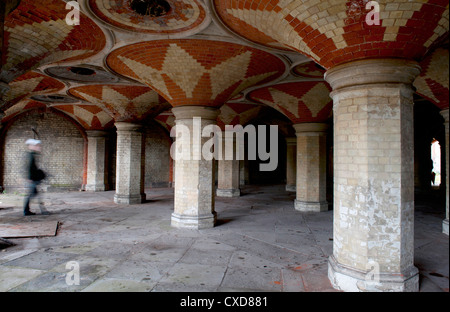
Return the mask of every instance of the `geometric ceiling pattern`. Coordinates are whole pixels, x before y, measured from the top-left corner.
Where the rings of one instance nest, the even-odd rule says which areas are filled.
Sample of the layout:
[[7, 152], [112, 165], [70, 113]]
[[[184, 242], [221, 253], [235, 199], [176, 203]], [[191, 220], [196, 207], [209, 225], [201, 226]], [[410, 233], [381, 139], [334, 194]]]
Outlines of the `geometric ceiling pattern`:
[[109, 115], [101, 108], [95, 105], [59, 105], [57, 106], [53, 106], [53, 108], [64, 113], [72, 118], [82, 125], [84, 129], [89, 130], [101, 130], [113, 127], [114, 123], [114, 119]]
[[373, 9], [366, 9], [366, 1], [327, 0], [319, 1], [289, 0], [214, 0], [215, 8], [223, 23], [234, 32], [254, 42], [268, 46], [278, 46], [305, 54], [327, 69], [350, 60], [372, 57], [399, 57], [420, 60], [437, 40], [445, 36], [449, 29], [449, 2], [445, 0], [420, 0], [402, 1], [382, 0], [378, 1], [380, 9], [380, 25], [367, 25], [366, 17]]
[[229, 99], [246, 88], [270, 81], [281, 76], [285, 70], [285, 65], [278, 57], [263, 51], [233, 43], [204, 40], [165, 40], [141, 43], [121, 48], [112, 52], [107, 59], [108, 66], [113, 70], [127, 77], [135, 79], [146, 84], [160, 94], [173, 106], [188, 105], [221, 106]]
[[441, 109], [449, 108], [449, 49], [439, 48], [428, 55], [420, 64], [422, 68], [422, 71], [419, 77], [417, 77], [414, 83], [418, 94], [424, 97], [433, 103]]
[[78, 0], [81, 10], [79, 25], [70, 25], [66, 20], [70, 9], [66, 9], [67, 0], [22, 0], [17, 8], [8, 6], [4, 22], [0, 19], [2, 35], [0, 70], [0, 114], [6, 116], [0, 122], [4, 122], [30, 109], [44, 109], [65, 114], [87, 129], [111, 128], [116, 121], [141, 122], [153, 118], [169, 130], [175, 123], [170, 107], [189, 105], [211, 106], [221, 109], [217, 122], [222, 129], [225, 125], [247, 124], [255, 119], [265, 123], [264, 117], [294, 122], [326, 122], [332, 114], [331, 88], [324, 80], [326, 70], [351, 60], [381, 58], [400, 58], [418, 61], [423, 70], [414, 83], [417, 93], [443, 110], [449, 106], [448, 58], [449, 0], [379, 0], [380, 25], [368, 25], [365, 18], [372, 9], [366, 9], [367, 0], [141, 0]]
[[259, 89], [251, 92], [249, 96], [252, 100], [265, 104], [277, 110], [282, 113], [287, 117], [295, 124], [305, 122], [324, 122], [329, 118], [332, 110], [332, 100], [330, 96], [331, 88], [326, 82], [296, 82], [294, 83], [285, 83]]
[[[166, 13], [156, 17], [145, 13], [145, 12], [138, 13], [135, 7], [126, 4], [134, 1], [132, 0], [89, 0], [89, 4], [92, 10], [100, 19], [113, 26], [123, 29], [136, 32], [141, 32], [155, 34], [166, 34], [177, 33], [187, 31], [196, 27], [204, 21], [207, 13], [198, 0], [183, 0], [179, 1], [171, 0], [164, 1], [170, 9]], [[139, 0], [135, 0], [137, 3]]]
[[77, 60], [95, 55], [105, 47], [106, 39], [100, 28], [90, 19], [83, 14], [80, 15], [80, 25], [67, 25], [66, 18], [68, 11], [65, 2], [60, 0], [22, 0], [19, 6], [6, 17], [5, 22], [4, 44], [5, 48], [0, 76], [0, 80], [8, 83], [21, 75], [42, 65], [55, 62]]
[[70, 94], [90, 103], [95, 104], [103, 109], [116, 121], [139, 121], [145, 119], [150, 115], [155, 116], [162, 111], [171, 107], [161, 96], [153, 90], [145, 86], [132, 86], [110, 85], [90, 85], [74, 88], [69, 90]]
[[5, 110], [9, 108], [23, 99], [30, 96], [40, 94], [46, 94], [56, 92], [63, 89], [65, 86], [62, 82], [44, 75], [34, 72], [29, 72], [22, 75], [10, 83], [9, 84], [10, 90], [6, 92], [3, 98], [5, 102], [4, 106], [0, 106], [0, 109]]

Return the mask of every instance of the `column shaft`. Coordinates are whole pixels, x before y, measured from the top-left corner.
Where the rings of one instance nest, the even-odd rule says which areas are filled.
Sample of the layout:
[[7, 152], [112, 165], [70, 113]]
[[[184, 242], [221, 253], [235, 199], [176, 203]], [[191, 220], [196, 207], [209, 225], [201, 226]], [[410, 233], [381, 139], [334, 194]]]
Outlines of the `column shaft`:
[[[209, 137], [202, 137], [201, 133], [204, 127], [210, 125], [215, 125], [219, 110], [210, 107], [194, 106], [173, 107], [172, 111], [176, 118], [176, 149], [182, 148], [183, 158], [175, 160], [175, 173], [174, 212], [172, 215], [171, 223], [173, 227], [199, 229], [209, 228], [214, 227], [216, 220], [216, 213], [214, 210], [215, 176], [215, 163], [214, 159], [209, 160], [204, 158], [202, 154], [202, 147]], [[200, 131], [194, 128], [200, 125]], [[188, 133], [184, 132], [188, 129]]]
[[144, 202], [146, 196], [144, 192], [144, 173], [145, 147], [142, 126], [138, 124], [123, 122], [116, 122], [117, 135], [116, 189], [116, 193], [114, 199], [116, 203], [123, 204], [136, 204]]
[[106, 138], [107, 132], [103, 131], [86, 131], [88, 139], [88, 151], [87, 174], [87, 183], [85, 187], [86, 191], [106, 191], [108, 188], [108, 182], [106, 159]]
[[443, 222], [443, 233], [449, 235], [449, 157], [449, 109], [447, 109], [442, 111], [441, 110], [441, 114], [444, 118], [445, 122], [444, 121], [445, 129], [445, 150], [443, 154], [445, 155], [446, 169], [446, 218]]
[[312, 211], [319, 212], [328, 210], [328, 204], [326, 198], [326, 135], [327, 125], [322, 123], [306, 123], [294, 125], [297, 137], [297, 151], [296, 188], [297, 196], [295, 202], [295, 209], [299, 211]]
[[[236, 139], [235, 135], [231, 136], [224, 134], [222, 139], [223, 141], [222, 159], [218, 159], [218, 188], [216, 194], [219, 197], [240, 197], [240, 167], [240, 163], [236, 155]], [[225, 153], [225, 149], [232, 149], [229, 153]], [[232, 158], [230, 157], [226, 157], [228, 154], [234, 158], [230, 160], [225, 158]]]
[[334, 103], [334, 226], [333, 253], [329, 262], [329, 277], [334, 287], [346, 291], [418, 291], [418, 271], [414, 266], [414, 174], [413, 95], [412, 82], [420, 71], [420, 67], [414, 62], [399, 60], [362, 60], [338, 66], [328, 71], [326, 77], [333, 89], [332, 96]]
[[286, 174], [286, 191], [292, 192], [296, 192], [296, 186], [297, 172], [296, 174], [297, 166], [297, 138], [286, 138], [287, 147], [287, 151]]

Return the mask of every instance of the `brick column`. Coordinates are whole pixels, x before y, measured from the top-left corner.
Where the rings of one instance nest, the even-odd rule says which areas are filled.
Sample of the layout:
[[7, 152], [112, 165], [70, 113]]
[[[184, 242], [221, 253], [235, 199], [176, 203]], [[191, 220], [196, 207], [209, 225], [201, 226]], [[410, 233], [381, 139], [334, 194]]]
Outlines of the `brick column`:
[[116, 122], [115, 125], [117, 129], [116, 183], [116, 193], [114, 197], [115, 203], [122, 204], [136, 204], [144, 202], [146, 197], [144, 190], [144, 175], [145, 145], [142, 125], [125, 122]]
[[297, 172], [296, 174], [297, 166], [296, 160], [297, 158], [297, 138], [293, 137], [295, 138], [286, 138], [287, 150], [286, 174], [286, 191], [292, 192], [296, 192], [296, 184]]
[[[214, 209], [215, 178], [214, 159], [208, 160], [204, 159], [202, 155], [202, 145], [211, 138], [201, 137], [201, 132], [206, 125], [215, 125], [219, 110], [211, 107], [197, 106], [183, 106], [173, 108], [172, 111], [176, 118], [176, 130], [177, 134], [175, 143], [177, 147], [182, 146], [184, 155], [182, 159], [176, 159], [175, 167], [174, 213], [172, 214], [171, 223], [173, 227], [183, 228], [200, 229], [210, 228], [214, 227], [216, 220], [216, 213]], [[189, 133], [186, 135], [179, 132], [181, 128], [189, 129]], [[200, 133], [196, 131], [194, 125], [197, 123], [200, 127]], [[197, 119], [194, 122], [194, 118], [201, 118], [201, 120]], [[190, 149], [186, 149], [189, 145]]]
[[445, 129], [445, 150], [444, 150], [446, 165], [446, 218], [443, 222], [443, 232], [447, 235], [449, 235], [449, 157], [449, 152], [448, 154], [449, 148], [449, 109], [441, 110], [441, 114], [444, 118], [445, 122], [444, 121]]
[[87, 174], [87, 183], [85, 187], [86, 191], [92, 191], [96, 192], [101, 191], [105, 191], [108, 189], [108, 185], [106, 159], [106, 141], [107, 131], [92, 130], [90, 131], [86, 131], [88, 140]]
[[418, 291], [419, 272], [414, 266], [414, 159], [413, 90], [412, 83], [421, 70], [415, 62], [396, 59], [380, 59], [355, 61], [334, 67], [326, 72], [326, 79], [333, 88], [332, 96], [334, 103], [334, 223], [333, 255], [329, 258], [329, 277], [334, 287], [346, 291]]
[[[218, 188], [215, 194], [219, 197], [240, 197], [240, 162], [236, 156], [236, 139], [235, 135], [228, 137], [224, 132], [223, 137], [223, 148], [222, 159], [218, 159]], [[226, 153], [224, 149], [232, 147], [232, 151]], [[225, 158], [231, 158], [231, 155], [233, 159], [231, 161]], [[229, 154], [229, 157], [226, 157], [226, 154]]]
[[305, 123], [293, 125], [297, 136], [297, 148], [296, 189], [297, 196], [295, 202], [295, 209], [299, 211], [308, 211], [319, 212], [328, 210], [328, 204], [326, 198], [326, 132], [328, 125], [321, 123]]

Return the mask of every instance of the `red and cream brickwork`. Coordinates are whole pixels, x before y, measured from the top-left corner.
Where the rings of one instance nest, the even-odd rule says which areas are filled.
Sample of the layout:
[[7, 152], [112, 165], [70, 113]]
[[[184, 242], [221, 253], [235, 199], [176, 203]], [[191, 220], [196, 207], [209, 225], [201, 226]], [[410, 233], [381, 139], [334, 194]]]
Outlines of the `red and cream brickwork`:
[[81, 14], [79, 26], [66, 24], [66, 17], [69, 12], [64, 1], [56, 0], [42, 0], [38, 1], [28, 0], [22, 0], [18, 8], [8, 15], [5, 21], [5, 32], [4, 39], [6, 48], [0, 80], [8, 82], [29, 71], [42, 65], [55, 62], [80, 60], [99, 53], [106, 46], [106, 39], [102, 31], [92, 20]]
[[102, 108], [113, 117], [115, 121], [138, 121], [143, 119], [152, 114], [156, 115], [163, 110], [170, 107], [165, 100], [150, 88], [143, 86], [95, 85], [74, 88], [69, 91], [73, 95], [86, 101], [97, 105]]
[[104, 21], [113, 26], [135, 32], [142, 32], [152, 34], [169, 34], [183, 32], [196, 28], [206, 19], [206, 12], [200, 1], [194, 0], [183, 0], [179, 1], [171, 0], [166, 0], [171, 8], [168, 13], [158, 17], [153, 17], [140, 14], [134, 11], [129, 4], [131, 0], [89, 0], [89, 4], [95, 14]]
[[55, 105], [54, 108], [68, 115], [82, 125], [84, 129], [89, 130], [98, 130], [110, 128], [112, 127], [114, 122], [113, 118], [109, 115], [101, 108], [95, 105]]
[[271, 46], [280, 46], [300, 52], [312, 58], [326, 68], [357, 59], [379, 57], [400, 57], [419, 60], [437, 39], [445, 35], [449, 28], [448, 23], [448, 1], [444, 0], [412, 1], [377, 1], [380, 6], [380, 25], [373, 25], [369, 26], [366, 22], [366, 15], [371, 11], [364, 8], [367, 1], [355, 0], [351, 1], [341, 0], [314, 1], [260, 0], [215, 0], [215, 7], [222, 21], [234, 32], [255, 42]]
[[416, 78], [414, 85], [420, 95], [426, 98], [436, 105], [441, 109], [449, 109], [449, 103], [449, 49], [439, 48], [430, 54], [420, 63], [422, 70], [420, 76]]
[[230, 98], [249, 87], [270, 81], [280, 76], [285, 70], [285, 65], [279, 58], [263, 51], [248, 47], [231, 43], [201, 40], [167, 40], [161, 41], [146, 42], [124, 47], [114, 51], [107, 58], [108, 65], [115, 71], [125, 76], [139, 80], [155, 90], [174, 106], [187, 105], [220, 106]]
[[30, 96], [40, 94], [45, 94], [57, 92], [63, 89], [65, 85], [57, 80], [41, 74], [34, 72], [29, 72], [23, 75], [22, 75], [10, 83], [9, 84], [10, 90], [4, 95], [3, 99], [5, 102], [4, 106], [0, 108], [1, 109], [5, 110], [11, 107], [22, 100]]
[[290, 83], [280, 84], [255, 90], [250, 93], [250, 98], [274, 108], [288, 117], [293, 123], [312, 122], [324, 122], [330, 117], [332, 106], [332, 100], [330, 97], [331, 88], [326, 82], [300, 82], [298, 83]]
[[217, 119], [217, 125], [223, 129], [224, 129], [225, 125], [230, 125], [234, 126], [237, 125], [241, 125], [245, 126], [249, 122], [258, 116], [261, 110], [261, 106], [252, 104], [238, 103], [225, 103], [220, 109], [220, 113]]

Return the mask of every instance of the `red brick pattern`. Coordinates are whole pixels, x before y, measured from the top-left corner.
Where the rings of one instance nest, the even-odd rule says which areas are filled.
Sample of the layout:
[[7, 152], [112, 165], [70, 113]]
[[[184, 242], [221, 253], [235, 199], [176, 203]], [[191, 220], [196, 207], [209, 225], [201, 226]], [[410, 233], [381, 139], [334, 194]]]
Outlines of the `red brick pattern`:
[[45, 64], [60, 61], [80, 60], [96, 54], [105, 47], [106, 39], [102, 31], [92, 20], [81, 14], [79, 26], [68, 26], [65, 20], [67, 15], [70, 11], [66, 9], [66, 2], [58, 0], [22, 0], [18, 8], [5, 19], [5, 46], [8, 47], [2, 61], [4, 65], [0, 75], [0, 79], [9, 82], [32, 69]]
[[29, 110], [39, 108], [46, 109], [46, 105], [43, 103], [31, 100], [22, 100], [16, 104], [5, 111], [5, 116], [1, 121], [2, 123], [6, 123], [12, 119]]
[[417, 77], [414, 83], [418, 94], [432, 102], [441, 109], [448, 109], [449, 107], [449, 49], [439, 48], [428, 55], [421, 63], [422, 71], [419, 77]]
[[160, 94], [173, 106], [190, 105], [219, 106], [246, 88], [270, 81], [282, 75], [285, 70], [285, 65], [279, 58], [266, 52], [232, 43], [203, 40], [166, 40], [160, 41], [145, 42], [121, 48], [112, 52], [107, 59], [107, 63], [111, 69], [123, 75], [145, 83]]
[[366, 16], [372, 10], [365, 10], [366, 0], [354, 0], [350, 1], [340, 0], [306, 1], [296, 0], [292, 1], [272, 0], [214, 0], [215, 6], [220, 17], [227, 26], [237, 33], [255, 42], [273, 46], [273, 42], [277, 42], [285, 47], [298, 51], [310, 57], [327, 69], [339, 64], [358, 59], [384, 57], [397, 57], [420, 60], [433, 45], [448, 34], [448, 0], [408, 1], [378, 1], [380, 5], [380, 25], [373, 25], [369, 26], [366, 22]]
[[231, 125], [233, 126], [238, 125], [242, 125], [244, 126], [259, 115], [261, 109], [261, 106], [252, 104], [240, 103], [225, 103], [220, 109], [221, 111], [217, 119], [217, 125], [223, 129], [225, 129], [225, 125]]
[[293, 68], [293, 73], [299, 76], [305, 77], [308, 78], [323, 78], [325, 73], [325, 70], [319, 65], [314, 62], [307, 62], [298, 65]]
[[139, 121], [144, 119], [150, 115], [156, 115], [162, 110], [170, 107], [165, 100], [150, 88], [143, 86], [96, 85], [90, 85], [70, 89], [69, 93], [90, 103], [95, 104], [102, 108], [117, 121]]
[[332, 100], [329, 95], [331, 88], [326, 82], [300, 82], [298, 83], [285, 83], [259, 89], [251, 92], [248, 96], [253, 100], [265, 104], [279, 111], [289, 118], [293, 123], [312, 122], [325, 122], [331, 116], [332, 110]]
[[107, 23], [117, 27], [131, 31], [158, 34], [169, 34], [187, 31], [193, 29], [201, 24], [205, 19], [206, 13], [202, 5], [196, 0], [185, 0], [181, 1], [171, 0], [167, 0], [172, 9], [165, 15], [158, 17], [143, 16], [132, 10], [130, 4], [130, 0], [89, 0], [89, 4], [95, 14]]
[[65, 85], [57, 80], [41, 74], [34, 72], [29, 72], [23, 75], [22, 75], [10, 83], [9, 82], [10, 89], [4, 96], [5, 104], [0, 109], [6, 110], [27, 97], [34, 95], [41, 94], [46, 94], [55, 92], [59, 91], [63, 89]]
[[110, 116], [101, 108], [95, 105], [58, 105], [53, 107], [55, 109], [62, 112], [70, 117], [79, 123], [84, 129], [89, 130], [100, 130], [107, 129], [113, 127], [114, 123], [114, 119]]

